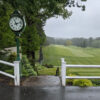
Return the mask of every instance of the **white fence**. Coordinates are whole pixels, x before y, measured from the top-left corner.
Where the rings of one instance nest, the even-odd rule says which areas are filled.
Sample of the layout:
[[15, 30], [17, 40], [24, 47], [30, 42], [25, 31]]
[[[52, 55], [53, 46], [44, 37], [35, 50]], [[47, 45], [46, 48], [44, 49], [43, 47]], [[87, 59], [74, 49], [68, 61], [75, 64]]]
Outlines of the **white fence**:
[[15, 86], [19, 86], [20, 84], [20, 75], [19, 66], [20, 62], [18, 61], [14, 61], [14, 63], [10, 63], [5, 61], [0, 60], [0, 63], [3, 64], [14, 67], [14, 75], [12, 75], [8, 73], [1, 71], [0, 70], [0, 74], [2, 74], [9, 77], [14, 79], [14, 82]]
[[82, 68], [100, 68], [100, 65], [74, 65], [66, 64], [66, 61], [65, 63], [64, 58], [61, 58], [61, 76], [62, 86], [66, 86], [66, 79], [100, 79], [100, 76], [66, 76], [67, 69], [68, 67], [73, 68], [79, 68], [77, 67]]

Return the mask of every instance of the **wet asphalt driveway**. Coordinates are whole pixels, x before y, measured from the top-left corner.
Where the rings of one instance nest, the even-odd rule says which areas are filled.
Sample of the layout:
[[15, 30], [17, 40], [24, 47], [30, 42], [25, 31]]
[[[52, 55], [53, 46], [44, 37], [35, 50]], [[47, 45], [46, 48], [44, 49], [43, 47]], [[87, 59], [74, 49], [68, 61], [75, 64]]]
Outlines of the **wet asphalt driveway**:
[[64, 88], [59, 86], [45, 87], [14, 87], [2, 86], [1, 84], [0, 89], [0, 100], [100, 100], [100, 87], [91, 87], [87, 88], [71, 87], [66, 87]]

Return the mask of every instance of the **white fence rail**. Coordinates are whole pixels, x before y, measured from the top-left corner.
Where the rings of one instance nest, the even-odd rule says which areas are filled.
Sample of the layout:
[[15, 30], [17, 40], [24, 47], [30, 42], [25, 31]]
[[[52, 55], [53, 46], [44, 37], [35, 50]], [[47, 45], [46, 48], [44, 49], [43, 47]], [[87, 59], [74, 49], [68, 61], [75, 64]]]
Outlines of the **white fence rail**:
[[2, 74], [9, 77], [14, 79], [14, 82], [15, 86], [19, 86], [20, 84], [20, 73], [19, 66], [20, 62], [18, 61], [14, 61], [14, 63], [10, 63], [5, 61], [0, 60], [0, 63], [3, 64], [14, 67], [14, 75], [12, 75], [8, 73], [1, 71], [0, 70], [0, 74]]
[[62, 86], [66, 86], [66, 79], [100, 79], [100, 76], [66, 76], [66, 72], [68, 71], [66, 71], [68, 67], [73, 68], [79, 68], [77, 67], [82, 68], [100, 68], [100, 65], [74, 65], [66, 64], [66, 61], [65, 63], [64, 58], [61, 58], [61, 78]]

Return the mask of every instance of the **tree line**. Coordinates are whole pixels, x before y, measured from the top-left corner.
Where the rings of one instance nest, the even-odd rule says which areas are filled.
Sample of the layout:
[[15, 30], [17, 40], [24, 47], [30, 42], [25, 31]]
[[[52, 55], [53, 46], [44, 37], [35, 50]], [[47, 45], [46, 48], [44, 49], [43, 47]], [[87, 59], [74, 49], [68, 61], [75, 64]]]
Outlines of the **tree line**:
[[77, 38], [67, 39], [59, 38], [47, 37], [46, 41], [44, 45], [48, 45], [52, 44], [61, 45], [69, 46], [72, 45], [82, 47], [84, 48], [89, 47], [100, 48], [100, 37], [95, 38], [89, 37], [91, 38]]

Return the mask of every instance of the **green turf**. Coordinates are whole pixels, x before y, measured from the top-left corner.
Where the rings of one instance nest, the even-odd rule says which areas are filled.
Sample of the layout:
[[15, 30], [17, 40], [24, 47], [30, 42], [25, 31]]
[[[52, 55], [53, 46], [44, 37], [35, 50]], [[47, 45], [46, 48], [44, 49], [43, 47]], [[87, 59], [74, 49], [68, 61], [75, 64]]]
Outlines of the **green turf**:
[[63, 58], [61, 57], [65, 58], [66, 62], [69, 64], [94, 64], [99, 65], [100, 63], [100, 54], [99, 56], [100, 52], [100, 49], [96, 48], [84, 48], [71, 46], [69, 47], [55, 45], [51, 45], [43, 48], [44, 59], [43, 64], [51, 64], [56, 66], [60, 66], [61, 64], [60, 58]]
[[38, 71], [39, 76], [40, 75], [54, 75], [55, 77], [56, 73], [56, 68], [44, 68]]
[[[51, 64], [55, 66], [61, 66], [61, 60], [60, 60], [62, 57], [65, 58], [66, 63], [69, 64], [89, 64], [94, 65], [92, 64], [99, 65], [100, 63], [100, 49], [96, 48], [85, 48], [70, 46], [69, 47], [63, 46], [53, 45], [48, 46], [43, 48], [44, 58], [43, 64]], [[100, 76], [100, 68], [68, 68], [67, 70], [67, 74], [71, 74], [69, 73], [82, 76]], [[41, 76], [42, 75], [55, 75], [55, 68], [51, 68], [53, 69], [43, 69], [39, 72]]]

